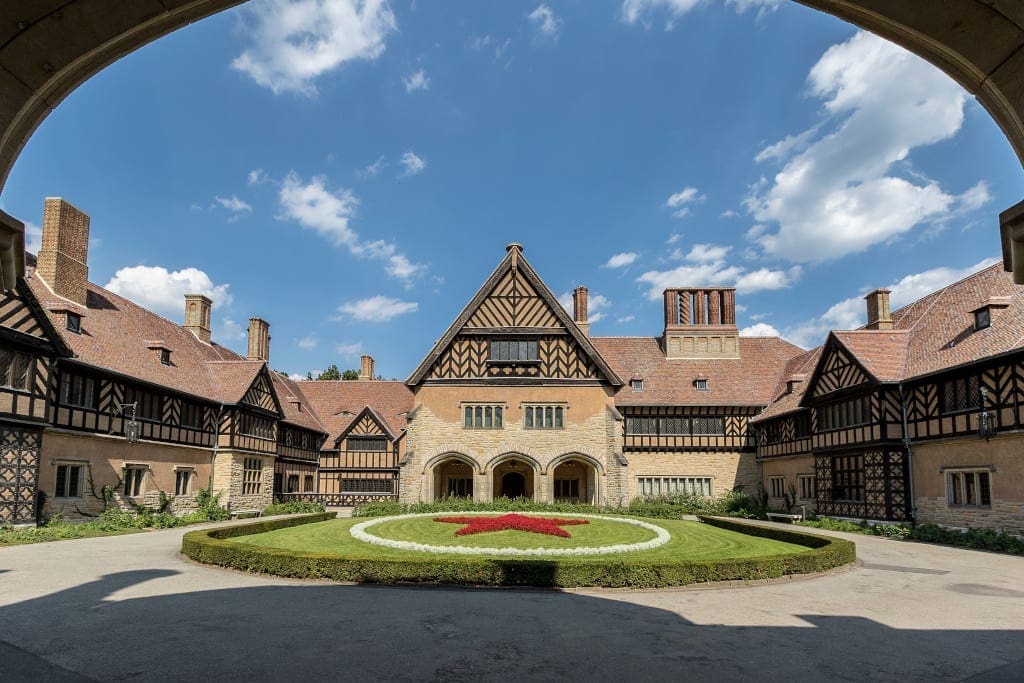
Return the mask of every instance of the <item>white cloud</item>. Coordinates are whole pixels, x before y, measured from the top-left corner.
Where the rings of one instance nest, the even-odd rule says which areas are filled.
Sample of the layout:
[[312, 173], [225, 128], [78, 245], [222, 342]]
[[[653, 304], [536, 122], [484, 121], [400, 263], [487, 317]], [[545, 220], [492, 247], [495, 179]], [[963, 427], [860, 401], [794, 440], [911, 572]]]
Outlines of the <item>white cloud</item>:
[[[839, 301], [821, 315], [785, 329], [783, 336], [799, 346], [809, 348], [822, 343], [830, 330], [841, 330], [856, 329], [866, 323], [866, 304], [862, 297], [870, 290], [865, 289], [862, 294]], [[906, 276], [885, 288], [890, 290], [890, 309], [895, 310], [983, 269], [999, 260], [987, 259], [962, 269], [939, 267]]]
[[363, 352], [363, 346], [362, 342], [356, 342], [352, 343], [343, 343], [335, 346], [335, 353], [344, 359], [353, 359], [359, 357]]
[[739, 331], [740, 336], [749, 337], [777, 337], [781, 336], [780, 332], [770, 324], [761, 322], [744, 328]]
[[705, 262], [722, 261], [733, 247], [708, 244], [695, 244], [684, 258], [687, 260], [697, 262]]
[[772, 270], [764, 268], [756, 271], [748, 272], [741, 266], [729, 265], [723, 260], [712, 261], [696, 262], [663, 271], [648, 271], [638, 277], [637, 281], [648, 286], [647, 297], [652, 300], [660, 299], [664, 290], [675, 287], [697, 285], [735, 286], [738, 292], [746, 294], [758, 291], [779, 289], [788, 287], [798, 280], [801, 274], [799, 266], [787, 270]]
[[630, 314], [630, 315], [623, 316], [618, 318], [617, 322], [621, 324], [629, 322], [635, 320], [635, 315]]
[[541, 36], [548, 39], [557, 40], [562, 24], [562, 20], [554, 14], [553, 10], [545, 4], [541, 4], [526, 16]]
[[41, 227], [27, 220], [24, 224], [24, 233], [25, 247], [26, 251], [37, 254], [41, 246], [42, 231]]
[[[603, 319], [607, 316], [608, 311], [612, 306], [612, 302], [603, 295], [594, 293], [588, 293], [588, 299], [587, 306], [589, 323], [595, 323]], [[573, 313], [573, 292], [567, 291], [561, 294], [557, 297], [559, 302], [566, 311], [571, 317]]]
[[966, 212], [977, 210], [992, 200], [987, 183], [984, 181], [979, 181], [976, 185], [966, 191], [959, 197], [962, 210]]
[[300, 381], [304, 381], [308, 378], [306, 376], [296, 373], [291, 373], [286, 376], [291, 380], [296, 382]]
[[725, 218], [731, 218], [738, 217], [739, 213], [732, 209], [725, 209], [720, 215], [720, 217]]
[[686, 187], [681, 190], [671, 195], [667, 200], [665, 206], [674, 209], [673, 216], [677, 218], [683, 218], [691, 211], [687, 205], [694, 203], [701, 202], [706, 199], [706, 195], [700, 193], [698, 189], [694, 187]]
[[666, 241], [666, 244], [669, 245], [675, 244], [680, 238], [681, 240], [682, 235], [678, 233], [672, 233]]
[[770, 181], [759, 182], [751, 190], [745, 205], [755, 219], [766, 226], [754, 237], [766, 254], [798, 262], [819, 261], [841, 257], [896, 238], [923, 224], [934, 223], [987, 201], [987, 186], [977, 185], [958, 197], [948, 193], [936, 182], [907, 172], [905, 177], [894, 175], [896, 165], [906, 161], [911, 151], [952, 137], [962, 126], [967, 93], [939, 70], [898, 47], [862, 31], [845, 42], [830, 47], [811, 70], [807, 81], [812, 94], [823, 101], [828, 120], [809, 130], [790, 136], [758, 153], [758, 159], [783, 158], [803, 146]]
[[248, 174], [247, 181], [249, 186], [257, 185], [261, 185], [271, 181], [267, 173], [262, 169], [253, 169]]
[[344, 63], [355, 60], [374, 60], [385, 51], [385, 38], [396, 29], [395, 17], [386, 0], [258, 0], [242, 10], [242, 34], [250, 46], [231, 62], [231, 67], [248, 75], [260, 85], [269, 88], [276, 94], [294, 92], [313, 97], [318, 92], [314, 80], [339, 68]]
[[282, 182], [279, 197], [281, 211], [279, 218], [295, 220], [303, 227], [313, 230], [338, 246], [346, 247], [356, 257], [377, 259], [386, 261], [385, 270], [388, 274], [409, 283], [411, 279], [425, 273], [427, 269], [425, 265], [412, 263], [403, 255], [398, 253], [395, 245], [384, 240], [362, 241], [349, 224], [360, 202], [348, 188], [333, 192], [329, 190], [323, 177], [314, 177], [306, 184], [294, 172], [290, 172]]
[[403, 301], [382, 295], [378, 295], [357, 301], [344, 303], [338, 307], [338, 312], [358, 320], [373, 322], [386, 322], [400, 315], [418, 311], [418, 303]]
[[238, 342], [247, 339], [247, 328], [238, 322], [230, 318], [225, 317], [214, 323], [214, 328], [212, 332], [212, 339], [221, 343], [234, 342]]
[[161, 266], [139, 266], [120, 268], [105, 286], [105, 288], [169, 319], [178, 320], [182, 318], [184, 313], [184, 295], [196, 293], [207, 295], [216, 306], [229, 305], [232, 300], [227, 284], [215, 285], [205, 272], [191, 267], [171, 272]]
[[410, 93], [417, 90], [427, 90], [429, 87], [429, 79], [426, 74], [424, 69], [420, 68], [418, 71], [402, 79], [407, 93]]
[[233, 213], [248, 212], [252, 212], [252, 206], [235, 195], [229, 197], [214, 196], [215, 201]]
[[402, 176], [411, 176], [419, 174], [425, 170], [427, 163], [424, 159], [418, 156], [410, 150], [404, 153], [400, 159], [400, 163], [404, 169]]
[[[648, 28], [650, 24], [649, 15], [658, 12], [663, 11], [667, 13], [666, 30], [672, 30], [677, 19], [701, 4], [707, 4], [708, 0], [623, 0], [621, 10], [621, 20], [630, 25], [639, 22]], [[758, 12], [759, 16], [775, 9], [779, 6], [781, 0], [725, 0], [725, 4], [734, 7], [739, 14], [755, 8]]]
[[611, 256], [607, 262], [601, 267], [610, 268], [618, 268], [628, 266], [635, 262], [638, 257], [638, 254], [631, 252], [623, 252]]
[[297, 346], [304, 350], [310, 350], [316, 348], [319, 341], [316, 334], [311, 333], [297, 341]]
[[381, 155], [375, 162], [363, 168], [356, 171], [356, 176], [364, 179], [375, 177], [386, 167], [387, 163], [384, 155]]

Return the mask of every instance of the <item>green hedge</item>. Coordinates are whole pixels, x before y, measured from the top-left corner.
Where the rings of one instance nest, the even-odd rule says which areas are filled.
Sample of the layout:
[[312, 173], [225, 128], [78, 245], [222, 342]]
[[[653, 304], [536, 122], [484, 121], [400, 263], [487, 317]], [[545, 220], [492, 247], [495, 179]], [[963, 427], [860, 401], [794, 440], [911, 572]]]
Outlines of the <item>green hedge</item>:
[[716, 581], [769, 579], [791, 574], [821, 572], [854, 561], [854, 545], [847, 541], [793, 532], [761, 528], [719, 519], [707, 519], [707, 523], [743, 533], [771, 537], [812, 548], [809, 552], [762, 558], [751, 558], [709, 562], [635, 562], [621, 555], [601, 562], [561, 558], [549, 560], [427, 556], [383, 560], [379, 558], [331, 555], [252, 546], [223, 539], [334, 518], [333, 512], [188, 533], [183, 539], [182, 552], [197, 561], [253, 572], [296, 578], [313, 578], [366, 583], [430, 583], [466, 585], [579, 587], [584, 586], [655, 588]]

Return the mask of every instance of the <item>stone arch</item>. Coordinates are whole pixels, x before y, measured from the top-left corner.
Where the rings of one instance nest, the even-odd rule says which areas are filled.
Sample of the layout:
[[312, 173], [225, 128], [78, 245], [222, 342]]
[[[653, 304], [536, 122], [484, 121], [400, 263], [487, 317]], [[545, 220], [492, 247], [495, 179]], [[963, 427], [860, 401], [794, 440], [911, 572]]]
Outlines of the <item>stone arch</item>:
[[486, 472], [491, 471], [504, 462], [514, 460], [525, 462], [537, 473], [542, 473], [543, 469], [539, 461], [533, 455], [517, 451], [506, 451], [491, 458], [482, 469]]
[[600, 505], [605, 499], [604, 468], [596, 458], [583, 453], [571, 452], [558, 456], [549, 463], [545, 474], [551, 489], [551, 499], [557, 501], [582, 502], [594, 505]]
[[537, 459], [531, 455], [515, 451], [506, 451], [489, 459], [485, 467], [488, 483], [487, 489], [492, 498], [521, 496], [530, 499], [538, 500], [538, 486], [542, 468]]
[[478, 463], [472, 458], [460, 452], [450, 450], [435, 455], [426, 462], [423, 473], [423, 492], [425, 499], [431, 501], [454, 497], [480, 498], [479, 483], [482, 478]]
[[605, 475], [605, 468], [603, 463], [595, 457], [580, 451], [571, 451], [557, 456], [548, 463], [541, 474], [547, 474], [554, 471], [555, 468], [562, 464], [571, 460], [579, 460], [584, 462], [593, 467], [599, 475]]
[[424, 464], [423, 469], [423, 473], [428, 473], [438, 465], [449, 459], [457, 460], [471, 467], [476, 474], [483, 474], [484, 471], [476, 460], [470, 456], [455, 450], [445, 450], [429, 458]]

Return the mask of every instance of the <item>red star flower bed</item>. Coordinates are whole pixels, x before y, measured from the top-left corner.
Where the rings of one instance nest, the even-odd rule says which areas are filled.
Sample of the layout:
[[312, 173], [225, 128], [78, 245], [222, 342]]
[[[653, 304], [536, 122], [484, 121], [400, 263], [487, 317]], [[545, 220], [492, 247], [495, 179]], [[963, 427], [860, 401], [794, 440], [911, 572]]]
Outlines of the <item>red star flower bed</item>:
[[455, 532], [455, 536], [460, 536], [506, 530], [515, 530], [570, 538], [570, 533], [561, 526], [588, 524], [589, 520], [581, 519], [562, 519], [547, 517], [533, 517], [512, 513], [496, 517], [486, 516], [453, 516], [437, 517], [432, 521], [439, 522], [461, 524], [468, 525]]

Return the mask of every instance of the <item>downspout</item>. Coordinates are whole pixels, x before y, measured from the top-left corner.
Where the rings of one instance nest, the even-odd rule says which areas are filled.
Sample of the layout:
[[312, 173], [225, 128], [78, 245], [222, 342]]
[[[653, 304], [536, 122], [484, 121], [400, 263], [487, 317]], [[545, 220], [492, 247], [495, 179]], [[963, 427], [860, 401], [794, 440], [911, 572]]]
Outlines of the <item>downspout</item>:
[[916, 524], [916, 500], [914, 490], [914, 483], [912, 449], [911, 441], [909, 435], [907, 409], [904, 391], [904, 383], [902, 379], [899, 383], [899, 391], [901, 407], [903, 438], [903, 443], [907, 453], [907, 471], [908, 493], [910, 500], [910, 511], [911, 521]]

